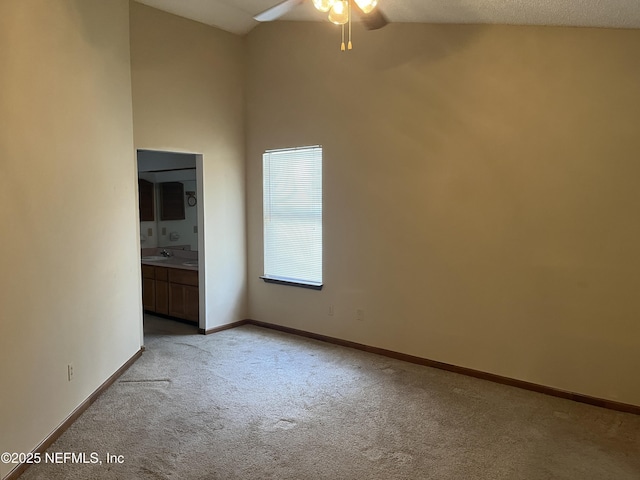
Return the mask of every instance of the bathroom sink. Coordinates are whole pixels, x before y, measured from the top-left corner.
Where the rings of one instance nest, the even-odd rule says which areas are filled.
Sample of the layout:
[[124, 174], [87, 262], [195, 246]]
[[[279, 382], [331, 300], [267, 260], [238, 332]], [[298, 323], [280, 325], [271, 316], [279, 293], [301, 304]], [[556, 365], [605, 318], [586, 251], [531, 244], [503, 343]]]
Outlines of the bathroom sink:
[[158, 261], [165, 260], [168, 258], [163, 256], [157, 255], [158, 256], [151, 255], [153, 256], [147, 256], [141, 257], [141, 260], [152, 261]]
[[197, 267], [198, 265], [198, 261], [187, 261], [189, 262], [184, 262], [183, 265], [188, 266], [192, 266]]

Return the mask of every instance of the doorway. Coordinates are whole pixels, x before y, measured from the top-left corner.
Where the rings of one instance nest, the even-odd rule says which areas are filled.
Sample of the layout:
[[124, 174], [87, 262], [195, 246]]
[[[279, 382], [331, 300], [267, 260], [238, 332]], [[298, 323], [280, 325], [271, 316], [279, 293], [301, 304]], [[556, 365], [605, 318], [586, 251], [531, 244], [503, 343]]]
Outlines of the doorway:
[[194, 333], [204, 331], [206, 302], [205, 295], [204, 228], [202, 158], [200, 154], [139, 149], [137, 153], [138, 187], [139, 193], [138, 208], [139, 214], [142, 281], [142, 304], [145, 316], [152, 315], [180, 322], [193, 327]]

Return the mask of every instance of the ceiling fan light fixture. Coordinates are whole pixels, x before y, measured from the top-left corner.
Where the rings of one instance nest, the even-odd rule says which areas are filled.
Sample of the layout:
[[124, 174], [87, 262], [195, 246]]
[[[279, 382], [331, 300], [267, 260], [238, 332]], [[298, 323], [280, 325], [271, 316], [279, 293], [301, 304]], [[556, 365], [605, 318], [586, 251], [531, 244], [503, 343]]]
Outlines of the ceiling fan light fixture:
[[331, 22], [338, 25], [345, 25], [349, 20], [349, 14], [348, 1], [342, 0], [337, 0], [333, 5], [329, 11], [328, 17]]
[[338, 0], [313, 0], [313, 3], [316, 9], [324, 13], [329, 12], [329, 11], [333, 6], [336, 2]]
[[358, 6], [365, 14], [369, 14], [370, 12], [374, 10], [378, 3], [378, 0], [355, 0], [355, 2]]
[[[366, 29], [373, 30], [384, 27], [388, 22], [384, 14], [377, 7], [380, 0], [311, 0], [315, 9], [328, 15], [328, 20], [334, 24], [341, 26], [342, 33], [341, 50], [344, 51], [353, 49], [352, 36], [352, 9], [355, 7]], [[256, 21], [265, 22], [276, 20], [289, 12], [294, 8], [303, 3], [307, 3], [308, 0], [276, 0], [280, 3], [258, 14], [253, 17]]]

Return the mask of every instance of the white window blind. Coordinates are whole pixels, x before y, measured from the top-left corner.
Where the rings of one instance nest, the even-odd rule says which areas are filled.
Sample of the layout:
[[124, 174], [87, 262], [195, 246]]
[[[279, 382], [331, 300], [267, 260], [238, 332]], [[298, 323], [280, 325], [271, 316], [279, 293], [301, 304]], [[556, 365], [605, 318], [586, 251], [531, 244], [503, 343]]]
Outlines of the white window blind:
[[263, 204], [264, 246], [264, 279], [318, 286], [322, 285], [322, 146], [313, 146], [288, 149], [266, 151], [263, 155]]

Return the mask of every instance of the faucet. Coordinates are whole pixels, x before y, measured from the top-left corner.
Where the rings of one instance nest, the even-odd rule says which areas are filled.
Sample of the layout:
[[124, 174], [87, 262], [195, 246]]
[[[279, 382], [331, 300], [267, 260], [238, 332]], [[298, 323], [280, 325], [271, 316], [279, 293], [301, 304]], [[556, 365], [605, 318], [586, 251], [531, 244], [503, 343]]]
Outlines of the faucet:
[[163, 249], [160, 253], [162, 256], [167, 257], [167, 258], [171, 256], [171, 253], [165, 249]]

